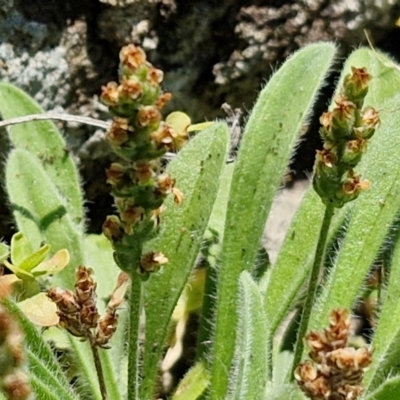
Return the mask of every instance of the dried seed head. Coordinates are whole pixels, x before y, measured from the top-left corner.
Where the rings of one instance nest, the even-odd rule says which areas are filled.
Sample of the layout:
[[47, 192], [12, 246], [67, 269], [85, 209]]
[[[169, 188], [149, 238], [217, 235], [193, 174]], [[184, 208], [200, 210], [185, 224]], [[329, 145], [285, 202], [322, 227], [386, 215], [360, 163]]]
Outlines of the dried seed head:
[[99, 315], [96, 303], [97, 296], [96, 291], [97, 285], [93, 278], [93, 269], [80, 266], [76, 272], [75, 279], [75, 292], [58, 288], [52, 288], [47, 295], [58, 305], [59, 325], [73, 335], [84, 339], [89, 339], [92, 344], [97, 345], [104, 348], [112, 336], [116, 329], [118, 316], [116, 312], [119, 305], [123, 302], [128, 283], [128, 275], [124, 273], [119, 274], [117, 285], [111, 296], [106, 312], [103, 316]]
[[371, 351], [366, 348], [362, 348], [356, 349], [351, 347], [347, 347], [347, 343], [350, 332], [350, 322], [349, 311], [339, 309], [333, 311], [330, 316], [330, 326], [321, 332], [312, 332], [307, 335], [306, 341], [310, 348], [310, 356], [313, 361], [305, 361], [298, 366], [295, 371], [295, 378], [298, 382], [300, 387], [307, 396], [314, 400], [320, 400], [324, 399], [331, 400], [335, 399], [340, 400], [355, 400], [361, 395], [363, 388], [361, 384], [364, 371], [371, 363], [372, 355]]
[[[171, 99], [171, 93], [162, 93], [160, 85], [163, 79], [163, 72], [147, 61], [145, 52], [132, 44], [121, 48], [120, 55], [119, 84], [112, 82], [102, 88], [101, 100], [110, 107], [114, 120], [107, 137], [115, 153], [123, 159], [118, 163], [114, 163], [106, 171], [108, 183], [112, 185], [111, 193], [114, 197], [119, 216], [108, 216], [103, 225], [103, 233], [112, 243], [115, 251], [114, 258], [123, 270], [133, 269], [132, 273], [137, 273], [136, 266], [142, 262], [141, 269], [147, 273], [157, 269], [164, 261], [159, 257], [143, 256], [141, 262], [139, 258], [145, 241], [152, 237], [160, 222], [159, 217], [165, 197], [169, 194], [173, 194], [175, 203], [180, 204], [183, 200], [183, 195], [175, 186], [175, 180], [164, 173], [165, 165], [161, 157], [168, 151], [177, 151], [188, 141], [188, 134], [184, 128], [179, 132], [162, 120], [161, 110], [167, 101]], [[136, 260], [125, 262], [128, 253], [132, 251], [135, 247]], [[84, 295], [88, 297], [92, 295], [88, 292]], [[142, 280], [145, 274], [140, 273]], [[83, 297], [82, 292], [76, 294]]]

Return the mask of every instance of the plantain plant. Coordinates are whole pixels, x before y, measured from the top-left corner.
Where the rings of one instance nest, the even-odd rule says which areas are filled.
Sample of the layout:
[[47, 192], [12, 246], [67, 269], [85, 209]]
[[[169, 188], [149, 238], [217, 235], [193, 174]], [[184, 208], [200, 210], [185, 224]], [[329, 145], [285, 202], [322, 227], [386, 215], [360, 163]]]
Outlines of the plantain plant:
[[[174, 400], [270, 399], [389, 400], [400, 396], [399, 340], [400, 312], [399, 306], [400, 254], [397, 225], [400, 202], [400, 172], [399, 67], [382, 54], [362, 47], [351, 54], [344, 65], [330, 109], [320, 117], [323, 149], [317, 152], [313, 180], [290, 226], [276, 261], [270, 266], [261, 247], [262, 231], [296, 143], [335, 59], [336, 47], [330, 43], [311, 44], [290, 57], [263, 88], [245, 126], [237, 157], [231, 162], [229, 128], [225, 122], [195, 125], [181, 112], [162, 120], [161, 109], [171, 96], [161, 91], [162, 72], [151, 66], [142, 50], [132, 45], [121, 49], [120, 80], [103, 87], [102, 98], [114, 118], [106, 136], [118, 159], [105, 172], [117, 210], [104, 221], [103, 234], [88, 234], [85, 230], [84, 200], [78, 170], [61, 134], [52, 122], [45, 120], [12, 124], [16, 118], [43, 112], [24, 92], [9, 84], [0, 83], [0, 110], [11, 146], [5, 164], [5, 184], [17, 231], [10, 244], [0, 243], [0, 262], [10, 272], [0, 277], [0, 399], [39, 399], [150, 400], [162, 397]], [[198, 315], [197, 344], [191, 367], [168, 393], [163, 393], [161, 378], [166, 371], [171, 349], [183, 351], [183, 335], [193, 314]], [[371, 302], [374, 334], [359, 344], [351, 326], [351, 312], [357, 304]], [[168, 164], [165, 155], [176, 153]]]

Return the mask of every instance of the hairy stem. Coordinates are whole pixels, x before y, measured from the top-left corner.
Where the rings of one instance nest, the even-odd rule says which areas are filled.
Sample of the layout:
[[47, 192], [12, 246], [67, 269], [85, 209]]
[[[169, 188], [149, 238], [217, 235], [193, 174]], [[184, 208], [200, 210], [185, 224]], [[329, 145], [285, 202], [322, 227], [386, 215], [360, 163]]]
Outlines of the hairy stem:
[[304, 344], [303, 339], [306, 334], [312, 309], [316, 296], [318, 285], [318, 280], [325, 249], [329, 228], [334, 212], [334, 208], [331, 204], [326, 206], [315, 255], [310, 277], [305, 301], [298, 331], [296, 344], [294, 352], [294, 356], [291, 377], [291, 379], [294, 379], [293, 373], [300, 362], [304, 348]]
[[140, 318], [142, 306], [142, 282], [139, 276], [135, 274], [131, 274], [132, 279], [130, 297], [130, 303], [129, 338], [128, 342], [129, 346], [128, 351], [128, 400], [134, 400], [138, 399], [139, 362], [139, 342], [140, 322]]
[[95, 366], [98, 378], [101, 396], [103, 400], [107, 400], [108, 398], [107, 393], [102, 366], [99, 355], [99, 351], [98, 348], [92, 339], [93, 338], [89, 338], [90, 345], [93, 356]]

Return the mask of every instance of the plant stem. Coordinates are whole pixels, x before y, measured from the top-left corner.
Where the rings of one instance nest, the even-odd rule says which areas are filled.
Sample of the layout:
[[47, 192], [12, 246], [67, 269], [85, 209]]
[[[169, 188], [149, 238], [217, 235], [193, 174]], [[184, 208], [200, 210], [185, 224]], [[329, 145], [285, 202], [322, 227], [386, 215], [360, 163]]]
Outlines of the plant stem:
[[318, 285], [318, 280], [325, 249], [329, 228], [334, 212], [334, 207], [331, 205], [327, 205], [325, 211], [321, 228], [313, 265], [311, 272], [305, 301], [298, 331], [291, 374], [291, 380], [294, 380], [294, 371], [300, 362], [304, 348], [303, 338], [305, 337], [309, 323], [311, 312], [316, 296]]
[[128, 362], [128, 400], [138, 400], [139, 357], [139, 342], [140, 322], [140, 318], [142, 306], [142, 282], [140, 278], [137, 274], [133, 273], [131, 276], [130, 309], [129, 317]]
[[98, 378], [101, 396], [103, 400], [107, 400], [108, 398], [107, 393], [102, 366], [100, 359], [99, 354], [98, 348], [91, 338], [89, 338], [90, 345], [93, 356], [95, 366]]

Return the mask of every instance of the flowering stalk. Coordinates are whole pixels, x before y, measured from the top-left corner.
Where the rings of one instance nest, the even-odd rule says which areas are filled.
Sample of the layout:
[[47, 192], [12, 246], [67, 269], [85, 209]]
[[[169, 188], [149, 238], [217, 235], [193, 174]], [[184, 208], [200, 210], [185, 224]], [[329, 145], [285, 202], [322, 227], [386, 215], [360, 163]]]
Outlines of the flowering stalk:
[[302, 339], [306, 333], [314, 301], [316, 297], [319, 275], [324, 254], [329, 227], [335, 208], [339, 208], [348, 202], [356, 199], [362, 191], [369, 188], [369, 182], [361, 179], [360, 175], [354, 171], [354, 167], [358, 164], [366, 150], [368, 141], [373, 135], [380, 121], [377, 111], [370, 107], [363, 108], [364, 99], [368, 91], [368, 85], [371, 78], [366, 69], [352, 67], [351, 74], [346, 75], [340, 92], [335, 99], [336, 106], [332, 111], [324, 112], [320, 119], [321, 126], [320, 133], [324, 142], [322, 151], [317, 151], [314, 169], [313, 186], [326, 207], [311, 273], [305, 302], [299, 327], [294, 356], [292, 372], [294, 372], [301, 359], [304, 347]]
[[118, 279], [117, 285], [108, 303], [106, 311], [103, 315], [99, 314], [97, 306], [97, 296], [96, 292], [97, 284], [93, 278], [93, 269], [80, 266], [76, 272], [75, 277], [75, 290], [68, 290], [57, 287], [51, 288], [46, 295], [58, 306], [59, 326], [67, 330], [71, 335], [79, 337], [89, 342], [92, 352], [99, 382], [101, 395], [103, 400], [107, 400], [107, 392], [98, 352], [98, 348], [107, 349], [110, 340], [114, 334], [117, 328], [118, 318], [117, 310], [120, 304], [123, 302], [126, 284], [128, 278], [127, 274], [122, 272]]
[[143, 253], [144, 243], [153, 237], [158, 229], [162, 212], [164, 208], [163, 203], [167, 195], [172, 193], [177, 204], [182, 202], [183, 197], [180, 191], [175, 188], [175, 180], [163, 171], [161, 159], [166, 152], [179, 150], [187, 141], [187, 132], [177, 132], [167, 123], [162, 121], [161, 110], [165, 103], [171, 98], [171, 94], [162, 92], [160, 86], [164, 74], [146, 61], [146, 56], [143, 50], [132, 44], [122, 48], [120, 55], [120, 70], [119, 83], [111, 82], [102, 88], [101, 99], [109, 108], [114, 117], [112, 126], [107, 134], [107, 138], [116, 154], [120, 157], [120, 161], [112, 164], [107, 171], [107, 181], [112, 187], [111, 192], [115, 199], [118, 215], [108, 216], [103, 226], [103, 232], [110, 240], [114, 249], [114, 258], [119, 267], [131, 276], [129, 346], [128, 359], [128, 398], [138, 398], [139, 366], [139, 340], [140, 318], [142, 307], [142, 281], [146, 279], [162, 265], [167, 263], [168, 259], [160, 252]]

